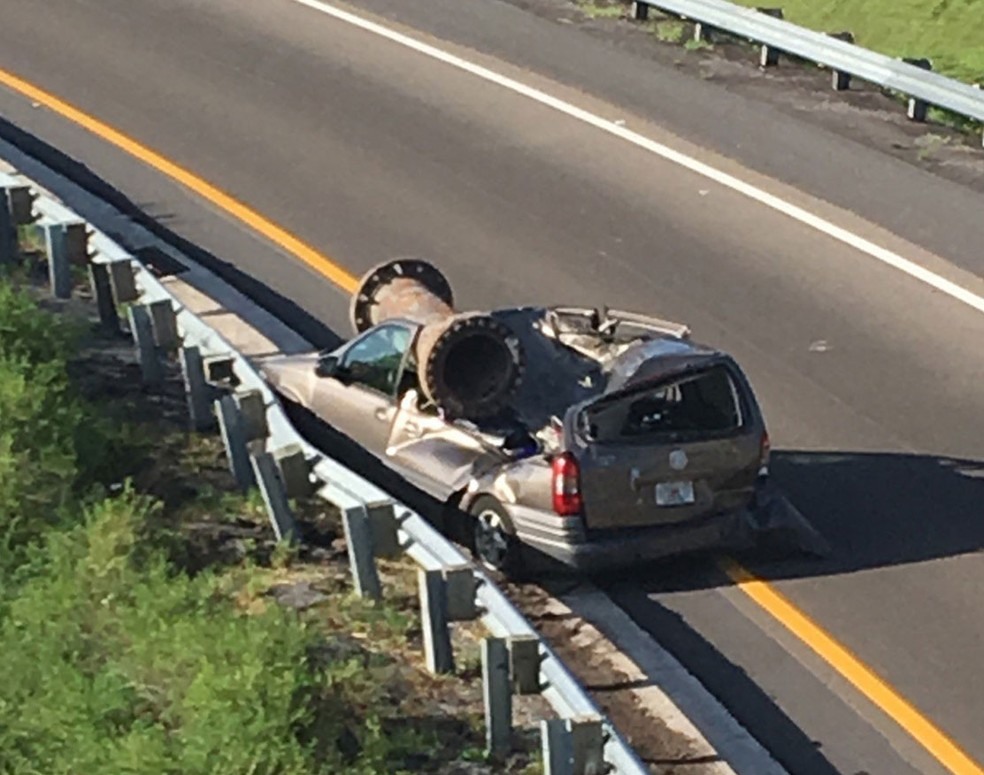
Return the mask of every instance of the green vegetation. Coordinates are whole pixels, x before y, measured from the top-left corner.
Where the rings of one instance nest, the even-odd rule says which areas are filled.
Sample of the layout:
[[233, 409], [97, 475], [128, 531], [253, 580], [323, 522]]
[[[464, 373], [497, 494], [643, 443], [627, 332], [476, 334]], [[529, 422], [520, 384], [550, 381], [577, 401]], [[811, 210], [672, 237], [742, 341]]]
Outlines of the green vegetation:
[[[432, 678], [419, 668], [419, 627], [411, 584], [379, 604], [354, 597], [337, 549], [318, 566], [304, 560], [299, 550], [273, 544], [258, 496], [234, 494], [217, 439], [185, 433], [181, 391], [151, 396], [136, 388], [136, 365], [118, 355], [131, 347], [95, 333], [69, 316], [44, 310], [24, 283], [0, 276], [0, 649], [0, 774], [65, 774], [297, 775], [312, 773], [365, 775], [444, 771], [451, 760], [481, 756], [481, 716], [468, 707], [449, 717], [445, 703], [463, 693], [459, 678]], [[328, 541], [338, 534], [337, 516], [299, 502], [298, 517]], [[309, 597], [305, 604], [281, 602], [284, 591]]]
[[[893, 56], [931, 58], [936, 71], [970, 82], [984, 81], [984, 0], [783, 0], [770, 4], [782, 8], [786, 20], [823, 32], [851, 31], [858, 45]], [[756, 7], [764, 4], [751, 0], [736, 0], [739, 4]]]
[[576, 0], [576, 4], [581, 11], [591, 18], [619, 18], [627, 16], [627, 8], [616, 0], [608, 0], [608, 2], [592, 2], [589, 0]]
[[655, 22], [653, 26], [653, 31], [657, 38], [663, 42], [678, 43], [682, 41], [685, 31], [685, 27], [683, 23], [679, 21], [668, 20]]

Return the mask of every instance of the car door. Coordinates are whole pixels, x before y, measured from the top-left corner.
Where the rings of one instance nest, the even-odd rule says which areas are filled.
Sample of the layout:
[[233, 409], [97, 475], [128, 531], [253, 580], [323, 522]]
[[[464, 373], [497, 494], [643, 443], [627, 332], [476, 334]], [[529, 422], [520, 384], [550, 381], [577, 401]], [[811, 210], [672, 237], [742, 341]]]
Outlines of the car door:
[[384, 455], [396, 410], [396, 398], [397, 390], [413, 337], [413, 328], [401, 323], [388, 323], [374, 328], [353, 341], [338, 357], [329, 377], [319, 380], [312, 399], [312, 408], [315, 413], [329, 420], [337, 429], [374, 454]]
[[416, 390], [409, 390], [403, 395], [394, 419], [386, 453], [391, 466], [418, 487], [439, 500], [443, 500], [466, 485], [471, 477], [503, 462], [505, 458], [502, 452], [481, 438], [479, 434], [447, 422], [435, 411], [423, 411], [419, 405], [419, 396]]

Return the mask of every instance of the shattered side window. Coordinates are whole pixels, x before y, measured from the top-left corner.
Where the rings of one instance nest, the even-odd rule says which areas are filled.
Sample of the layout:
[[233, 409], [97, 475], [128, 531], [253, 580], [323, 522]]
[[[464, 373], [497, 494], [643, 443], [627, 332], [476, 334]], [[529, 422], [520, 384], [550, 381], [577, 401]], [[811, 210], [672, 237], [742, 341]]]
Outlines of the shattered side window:
[[726, 367], [715, 367], [697, 375], [661, 384], [650, 389], [635, 391], [621, 399], [588, 408], [584, 413], [582, 428], [591, 441], [601, 442], [658, 440], [661, 436], [695, 435], [703, 436], [727, 433], [741, 427], [742, 419], [737, 388]]

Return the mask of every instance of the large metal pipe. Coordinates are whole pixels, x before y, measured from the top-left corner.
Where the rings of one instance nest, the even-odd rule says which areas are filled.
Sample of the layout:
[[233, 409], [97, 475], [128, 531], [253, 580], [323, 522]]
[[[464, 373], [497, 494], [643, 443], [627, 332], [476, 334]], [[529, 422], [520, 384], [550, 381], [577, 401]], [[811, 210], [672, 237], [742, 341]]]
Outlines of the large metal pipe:
[[419, 385], [424, 396], [450, 416], [477, 420], [498, 415], [507, 407], [521, 380], [524, 369], [524, 355], [516, 335], [506, 325], [486, 313], [454, 313], [453, 295], [448, 281], [435, 266], [419, 259], [398, 259], [377, 266], [364, 275], [352, 299], [350, 311], [353, 326], [357, 334], [388, 319], [402, 318], [422, 325], [413, 347]]

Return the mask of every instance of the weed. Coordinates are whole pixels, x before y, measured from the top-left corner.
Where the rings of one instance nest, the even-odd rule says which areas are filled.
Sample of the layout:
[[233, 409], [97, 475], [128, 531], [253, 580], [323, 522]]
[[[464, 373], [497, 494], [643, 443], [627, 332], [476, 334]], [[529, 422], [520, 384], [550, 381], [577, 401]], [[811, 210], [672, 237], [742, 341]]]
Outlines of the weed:
[[659, 21], [654, 26], [654, 33], [659, 40], [668, 43], [681, 43], [685, 32], [685, 26], [682, 22], [676, 21]]

